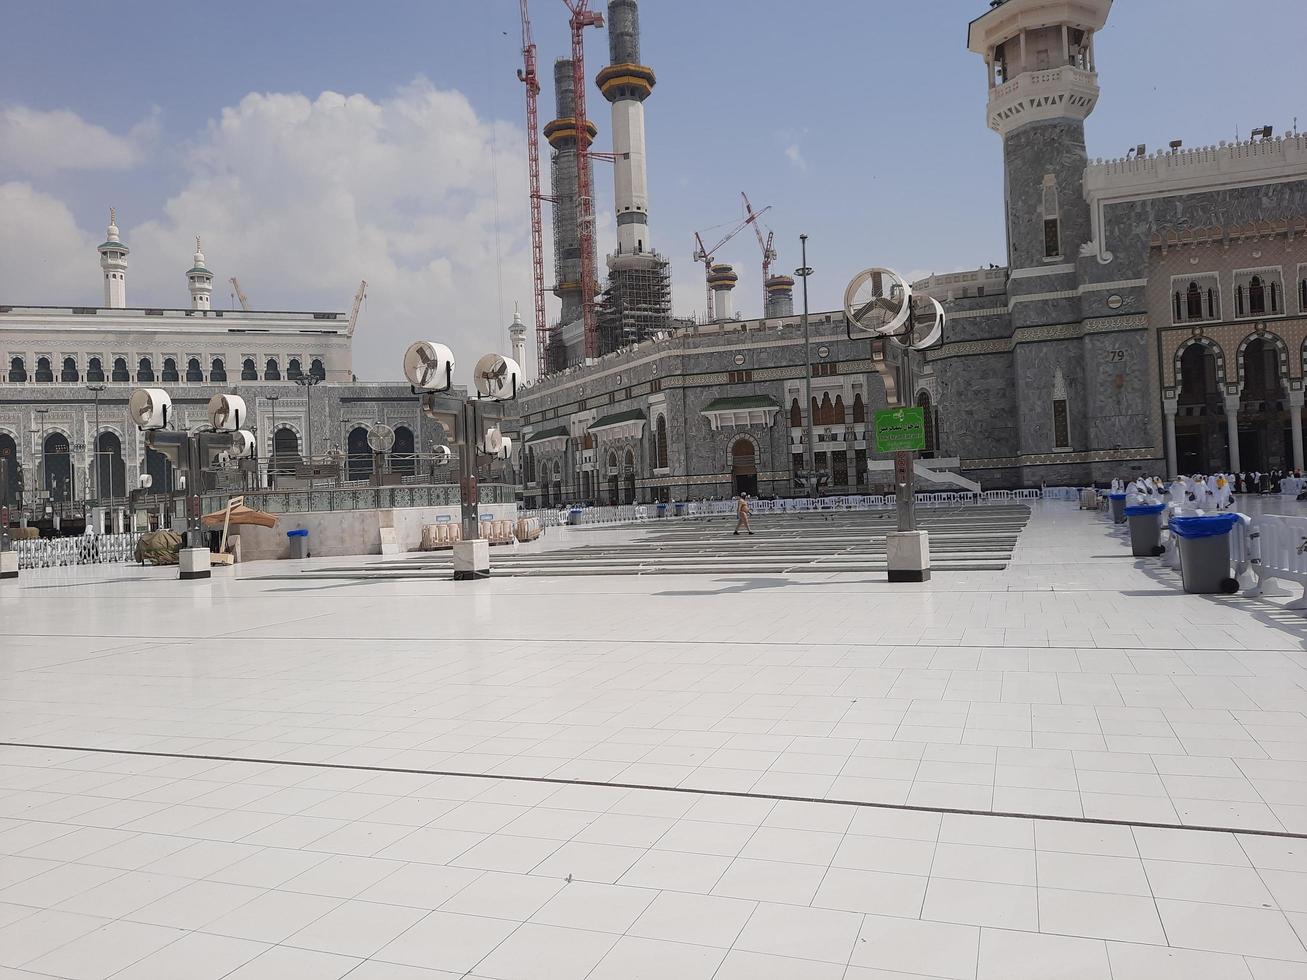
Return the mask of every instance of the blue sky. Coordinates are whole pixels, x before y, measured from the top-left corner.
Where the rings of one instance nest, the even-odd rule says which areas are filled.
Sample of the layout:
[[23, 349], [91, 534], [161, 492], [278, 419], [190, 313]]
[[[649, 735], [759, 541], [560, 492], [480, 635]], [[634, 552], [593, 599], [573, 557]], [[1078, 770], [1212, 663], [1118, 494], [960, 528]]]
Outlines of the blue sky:
[[[420, 335], [451, 338], [463, 360], [503, 342], [501, 325], [516, 299], [529, 314], [519, 25], [516, 0], [393, 0], [371, 5], [323, 0], [79, 3], [8, 1], [6, 33], [13, 43], [0, 63], [0, 109], [11, 113], [0, 155], [0, 206], [27, 215], [22, 253], [0, 251], [0, 301], [58, 305], [95, 299], [99, 286], [94, 255], [77, 251], [102, 234], [105, 208], [114, 203], [133, 251], [129, 302], [182, 306], [191, 239], [201, 233], [219, 282], [235, 273], [258, 308], [346, 308], [360, 277], [375, 280], [359, 333], [377, 339], [356, 355], [361, 377], [394, 377], [403, 343]], [[984, 124], [985, 83], [982, 63], [965, 49], [966, 23], [986, 9], [983, 0], [828, 0], [824, 2], [647, 0], [642, 4], [643, 56], [660, 80], [647, 108], [653, 244], [673, 260], [676, 312], [688, 315], [702, 306], [701, 272], [690, 260], [693, 232], [735, 221], [745, 189], [776, 233], [782, 270], [798, 265], [798, 233], [808, 232], [813, 308], [835, 308], [848, 277], [867, 264], [887, 264], [908, 272], [943, 271], [1003, 261], [1000, 141]], [[1086, 127], [1090, 156], [1118, 156], [1137, 142], [1213, 144], [1267, 122], [1283, 133], [1301, 111], [1307, 76], [1300, 48], [1307, 20], [1302, 0], [1118, 0], [1096, 45], [1103, 96]], [[751, 235], [740, 235], [718, 254], [742, 274], [735, 305], [748, 316], [760, 312], [759, 249]], [[569, 43], [562, 0], [532, 0], [545, 80]], [[611, 180], [599, 164], [600, 247], [611, 240]], [[589, 76], [606, 62], [606, 34], [592, 30], [587, 49]], [[322, 92], [354, 96], [350, 125], [340, 125]], [[607, 105], [592, 90], [590, 112], [608, 146]], [[547, 85], [540, 104], [543, 123], [555, 108]], [[311, 195], [320, 187], [333, 204], [319, 209]]]

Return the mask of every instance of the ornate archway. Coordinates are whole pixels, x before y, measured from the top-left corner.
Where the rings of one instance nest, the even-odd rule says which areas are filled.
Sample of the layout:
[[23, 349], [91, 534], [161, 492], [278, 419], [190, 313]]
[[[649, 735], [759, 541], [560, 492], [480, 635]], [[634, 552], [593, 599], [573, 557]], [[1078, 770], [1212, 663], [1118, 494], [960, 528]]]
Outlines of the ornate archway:
[[729, 452], [733, 491], [737, 494], [745, 493], [756, 497], [758, 490], [758, 470], [759, 448], [755, 440], [750, 435], [739, 435], [730, 443]]

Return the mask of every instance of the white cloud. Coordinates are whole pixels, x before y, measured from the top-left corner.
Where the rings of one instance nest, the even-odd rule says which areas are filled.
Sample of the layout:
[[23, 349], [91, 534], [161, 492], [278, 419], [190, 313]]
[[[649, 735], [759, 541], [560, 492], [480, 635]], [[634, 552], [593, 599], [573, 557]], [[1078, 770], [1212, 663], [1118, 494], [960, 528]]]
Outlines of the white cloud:
[[795, 168], [801, 171], [806, 171], [808, 166], [806, 159], [797, 143], [791, 143], [785, 149], [785, 156]]
[[[181, 190], [162, 204], [162, 216], [134, 225], [131, 213], [118, 213], [124, 237], [132, 249], [127, 291], [129, 305], [185, 306], [189, 301], [185, 279], [197, 234], [216, 277], [214, 307], [228, 306], [227, 278], [236, 275], [255, 309], [348, 310], [360, 278], [370, 285], [355, 337], [354, 370], [364, 380], [398, 380], [403, 349], [414, 339], [432, 338], [453, 346], [464, 376], [482, 352], [507, 349], [506, 325], [516, 299], [529, 321], [532, 305], [524, 134], [521, 127], [479, 119], [464, 96], [419, 80], [382, 99], [325, 92], [315, 98], [293, 93], [249, 94], [196, 134], [179, 157]], [[5, 186], [13, 201], [3, 211], [12, 230], [16, 208], [33, 234], [21, 257], [0, 255], [0, 294], [22, 302], [62, 305], [98, 296], [99, 278], [94, 248], [103, 218], [86, 216], [95, 234], [80, 233], [63, 203], [21, 184]], [[498, 295], [497, 253], [502, 256], [503, 298]], [[493, 153], [500, 198], [496, 207], [491, 170]], [[553, 279], [546, 234], [547, 281]], [[528, 360], [536, 355], [530, 338]]]
[[92, 305], [102, 301], [102, 289], [95, 246], [101, 241], [79, 228], [73, 215], [65, 203], [22, 182], [0, 183], [0, 213], [3, 217], [5, 232], [0, 238], [0, 299], [8, 303]]
[[0, 169], [33, 176], [44, 176], [61, 171], [84, 170], [123, 170], [132, 168], [143, 161], [159, 132], [158, 111], [154, 111], [130, 129], [126, 135], [117, 135], [101, 126], [87, 122], [70, 110], [41, 111], [22, 106], [11, 106], [0, 109]]

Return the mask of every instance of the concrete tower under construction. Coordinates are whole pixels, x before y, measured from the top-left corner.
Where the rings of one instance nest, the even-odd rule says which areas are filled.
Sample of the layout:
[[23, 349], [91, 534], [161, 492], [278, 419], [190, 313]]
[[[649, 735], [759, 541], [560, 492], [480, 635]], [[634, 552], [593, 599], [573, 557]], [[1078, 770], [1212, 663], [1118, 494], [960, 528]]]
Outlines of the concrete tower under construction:
[[609, 0], [607, 21], [609, 36], [610, 64], [600, 71], [595, 82], [612, 107], [615, 210], [617, 226], [617, 250], [607, 258], [608, 283], [599, 301], [597, 320], [601, 355], [650, 338], [670, 328], [670, 274], [668, 262], [651, 248], [643, 102], [651, 93], [656, 80], [653, 70], [641, 63], [638, 6], [636, 0]]
[[[551, 147], [552, 219], [554, 236], [555, 278], [554, 294], [561, 300], [561, 318], [552, 331], [547, 357], [549, 371], [559, 370], [584, 359], [584, 328], [582, 323], [581, 242], [579, 223], [580, 211], [578, 195], [577, 140], [579, 127], [584, 125], [592, 141], [598, 131], [590, 120], [576, 120], [573, 63], [570, 59], [560, 59], [553, 65], [557, 116], [542, 130]], [[596, 266], [592, 255], [590, 267]]]

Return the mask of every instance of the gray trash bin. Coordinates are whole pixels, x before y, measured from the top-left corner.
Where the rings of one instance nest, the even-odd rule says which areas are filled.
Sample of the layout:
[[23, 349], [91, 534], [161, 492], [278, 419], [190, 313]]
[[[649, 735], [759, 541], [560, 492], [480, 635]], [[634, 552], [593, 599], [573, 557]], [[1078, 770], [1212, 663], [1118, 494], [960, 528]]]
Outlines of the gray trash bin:
[[1227, 513], [1210, 515], [1173, 516], [1169, 522], [1173, 536], [1178, 539], [1184, 592], [1195, 594], [1232, 594], [1238, 590], [1238, 581], [1231, 576], [1230, 532], [1240, 519], [1239, 515]]
[[1109, 494], [1109, 503], [1113, 524], [1124, 524], [1126, 520], [1125, 514], [1126, 498], [1126, 494], [1113, 492]]
[[579, 507], [571, 507], [568, 512], [568, 518], [567, 523], [570, 525], [580, 525], [583, 513], [583, 509]]
[[1155, 557], [1164, 553], [1165, 548], [1161, 543], [1162, 522], [1165, 504], [1134, 505], [1125, 507], [1125, 515], [1129, 528], [1133, 557]]
[[305, 559], [309, 557], [309, 550], [308, 545], [309, 539], [307, 529], [296, 529], [287, 532], [291, 559]]

